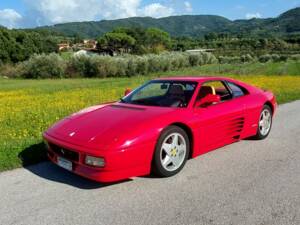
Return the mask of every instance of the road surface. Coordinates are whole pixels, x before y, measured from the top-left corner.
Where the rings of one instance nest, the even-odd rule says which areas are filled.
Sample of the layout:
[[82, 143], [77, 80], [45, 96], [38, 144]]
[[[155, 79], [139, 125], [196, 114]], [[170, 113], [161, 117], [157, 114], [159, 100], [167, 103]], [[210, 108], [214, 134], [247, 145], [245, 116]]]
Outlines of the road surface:
[[135, 178], [129, 181], [107, 186], [99, 184], [83, 179], [47, 162], [26, 168], [0, 173], [0, 224], [22, 224], [26, 225], [45, 224], [68, 224], [72, 225], [81, 224], [85, 225], [106, 224], [120, 225], [163, 224], [235, 224], [240, 225], [247, 224], [251, 225], [300, 224], [300, 101], [279, 106], [270, 137], [263, 141], [246, 140], [222, 148], [189, 161], [183, 171], [177, 176], [165, 179], [150, 177]]

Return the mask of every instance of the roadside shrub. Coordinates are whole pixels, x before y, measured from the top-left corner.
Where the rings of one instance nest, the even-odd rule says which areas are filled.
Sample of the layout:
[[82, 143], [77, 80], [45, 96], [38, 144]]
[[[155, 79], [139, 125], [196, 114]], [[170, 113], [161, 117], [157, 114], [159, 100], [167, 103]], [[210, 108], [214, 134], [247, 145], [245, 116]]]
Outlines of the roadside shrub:
[[189, 57], [189, 64], [192, 66], [198, 66], [200, 63], [200, 58], [198, 54], [190, 54]]
[[35, 55], [28, 60], [20, 64], [18, 71], [16, 71], [16, 68], [9, 67], [5, 70], [9, 77], [20, 75], [25, 78], [57, 78], [66, 77], [70, 78], [77, 77], [86, 77], [90, 78], [97, 77], [101, 78], [110, 77], [118, 77], [142, 75], [173, 70], [176, 70], [193, 66], [199, 66], [216, 62], [215, 56], [210, 53], [201, 53], [193, 54], [178, 52], [166, 52], [158, 55], [154, 54], [149, 54], [141, 56], [125, 55], [115, 57], [95, 55], [91, 56], [83, 55], [70, 57], [64, 59], [56, 54], [44, 55]]
[[9, 64], [4, 64], [0, 66], [0, 76], [6, 77], [9, 78], [16, 78], [20, 77], [20, 76], [22, 72], [22, 68], [21, 64], [15, 64], [17, 65]]
[[148, 72], [153, 73], [153, 72], [157, 72], [161, 71], [161, 66], [160, 57], [156, 55], [151, 54], [146, 56], [148, 60]]
[[149, 69], [148, 67], [149, 67], [148, 59], [145, 57], [138, 57], [135, 59], [136, 63], [136, 73], [139, 75], [144, 75], [148, 73]]
[[272, 60], [272, 56], [269, 54], [265, 54], [267, 55], [263, 55], [259, 57], [259, 62], [264, 63], [268, 62]]
[[112, 58], [113, 63], [112, 64], [114, 68], [111, 69], [114, 69], [115, 67], [116, 71], [115, 76], [122, 77], [127, 76], [128, 72], [127, 73], [128, 69], [128, 60], [126, 58], [122, 57], [115, 57], [117, 58]]
[[22, 68], [22, 72], [21, 76], [25, 78], [59, 78], [63, 77], [65, 70], [65, 61], [58, 55], [54, 53], [48, 55], [44, 54], [38, 55], [33, 55], [29, 60], [24, 62], [21, 64]]
[[237, 56], [231, 56], [233, 57], [225, 56], [219, 56], [219, 58], [218, 59], [220, 64], [236, 64], [241, 62], [241, 58]]
[[276, 62], [278, 62], [287, 61], [287, 60], [289, 57], [285, 55], [273, 54], [265, 54], [267, 55], [263, 55], [259, 57], [259, 62], [264, 63], [271, 61]]
[[131, 58], [133, 57], [129, 58], [127, 64], [127, 68], [126, 75], [129, 77], [133, 76], [137, 74], [137, 59], [135, 58]]
[[288, 56], [286, 55], [280, 55], [280, 61], [284, 62], [288, 60]]
[[241, 62], [245, 63], [250, 62], [256, 61], [254, 60], [256, 59], [249, 54], [245, 54], [247, 55], [242, 55], [241, 58]]
[[73, 56], [68, 62], [68, 71], [70, 71], [81, 77], [92, 77], [91, 73], [93, 72], [90, 72], [96, 69], [94, 68], [90, 68], [92, 65], [91, 61], [91, 57], [82, 55], [78, 56]]
[[295, 55], [291, 55], [290, 58], [292, 60], [299, 61], [300, 59], [300, 54], [293, 54]]
[[272, 57], [272, 61], [275, 62], [280, 62], [280, 56], [277, 54], [272, 54], [271, 57]]
[[163, 56], [165, 56], [167, 61], [169, 65], [169, 69], [167, 70], [176, 70], [182, 68], [189, 67], [190, 65], [189, 59], [189, 55], [186, 53], [179, 53], [174, 52], [172, 53], [168, 53]]
[[117, 71], [111, 59], [111, 57], [107, 56], [93, 56], [88, 59], [88, 60], [92, 61], [89, 63], [94, 67], [93, 76], [93, 77], [97, 77], [102, 78], [114, 76], [117, 72]]
[[213, 64], [218, 62], [217, 58], [212, 54], [210, 53], [204, 52], [202, 53], [204, 60], [202, 65], [205, 64]]

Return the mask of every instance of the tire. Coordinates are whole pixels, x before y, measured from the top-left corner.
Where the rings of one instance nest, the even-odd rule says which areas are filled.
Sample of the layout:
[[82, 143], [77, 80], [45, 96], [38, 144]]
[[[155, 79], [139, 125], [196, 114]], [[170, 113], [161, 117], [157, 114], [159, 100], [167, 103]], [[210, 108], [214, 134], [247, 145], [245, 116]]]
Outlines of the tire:
[[[174, 175], [180, 172], [184, 166], [189, 156], [190, 148], [190, 142], [188, 136], [184, 130], [177, 126], [170, 126], [163, 130], [160, 136], [156, 145], [155, 150], [153, 161], [153, 169], [156, 174], [161, 177], [169, 177]], [[177, 139], [177, 144], [175, 143]]]
[[[264, 106], [260, 114], [259, 120], [258, 123], [257, 132], [254, 138], [258, 140], [262, 140], [268, 137], [269, 134], [271, 130], [272, 126], [272, 110], [269, 105], [264, 105]], [[263, 122], [263, 119], [264, 115], [267, 119], [268, 117], [267, 122]]]

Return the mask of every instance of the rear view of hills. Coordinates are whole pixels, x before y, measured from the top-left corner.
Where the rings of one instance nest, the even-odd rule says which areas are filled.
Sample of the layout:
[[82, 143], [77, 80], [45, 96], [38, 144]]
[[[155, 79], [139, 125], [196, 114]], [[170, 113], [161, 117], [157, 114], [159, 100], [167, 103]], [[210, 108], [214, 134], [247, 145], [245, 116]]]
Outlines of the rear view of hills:
[[287, 35], [300, 33], [300, 7], [289, 10], [275, 18], [271, 18], [261, 19], [255, 18], [248, 20], [237, 20], [233, 21], [220, 16], [208, 15], [190, 15], [174, 16], [156, 19], [149, 17], [136, 17], [114, 20], [107, 20], [87, 22], [78, 22], [59, 24], [51, 26], [47, 26], [35, 28], [39, 30], [45, 30], [62, 34], [68, 36], [74, 36], [78, 35], [84, 37], [94, 38], [112, 30], [117, 27], [141, 27], [145, 28], [152, 27], [156, 27], [166, 31], [175, 37], [185, 36], [194, 37], [202, 37], [206, 34], [213, 32], [220, 33], [225, 32], [230, 34], [237, 35], [242, 33], [251, 36], [258, 36], [262, 37]]

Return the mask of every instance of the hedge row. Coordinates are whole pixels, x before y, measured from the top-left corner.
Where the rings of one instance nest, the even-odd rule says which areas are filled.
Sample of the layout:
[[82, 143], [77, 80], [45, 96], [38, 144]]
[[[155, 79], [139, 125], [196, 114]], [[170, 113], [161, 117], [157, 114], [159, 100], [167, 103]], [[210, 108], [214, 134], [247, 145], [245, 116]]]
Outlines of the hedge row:
[[213, 54], [204, 52], [196, 53], [189, 53], [171, 52], [158, 55], [151, 54], [142, 56], [127, 55], [115, 57], [93, 55], [95, 56], [74, 56], [65, 60], [59, 55], [54, 53], [47, 55], [44, 54], [32, 56], [29, 60], [15, 65], [3, 65], [0, 69], [0, 76], [28, 78], [37, 78], [41, 79], [46, 78], [55, 78], [88, 77], [97, 77], [101, 78], [110, 77], [118, 77], [144, 75], [155, 72], [160, 72], [176, 70], [184, 68], [216, 63], [226, 64], [230, 64], [252, 62], [257, 62], [265, 63], [271, 61], [277, 62], [289, 60], [300, 60], [300, 54], [287, 56], [274, 54], [263, 55], [259, 57], [254, 57], [249, 54], [235, 57], [219, 56], [217, 60]]
[[119, 77], [141, 75], [157, 72], [176, 70], [193, 66], [197, 66], [207, 64], [216, 63], [217, 59], [210, 53], [198, 53], [196, 54], [180, 53], [171, 52], [158, 55], [149, 54], [151, 55], [137, 56], [127, 55], [116, 57], [93, 55], [95, 56], [74, 56], [69, 59], [63, 59], [57, 54], [44, 55], [44, 54], [32, 56], [29, 60], [12, 67], [7, 67], [5, 76], [28, 78], [52, 78], [75, 77], [97, 77], [101, 78], [108, 77]]
[[262, 55], [258, 57], [255, 57], [249, 54], [245, 54], [247, 55], [237, 56], [219, 56], [218, 59], [219, 63], [224, 64], [244, 63], [249, 62], [259, 62], [263, 63], [270, 62], [281, 62], [289, 60], [287, 59], [294, 60], [300, 60], [300, 54], [292, 55], [288, 55], [270, 54]]

